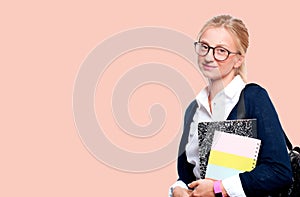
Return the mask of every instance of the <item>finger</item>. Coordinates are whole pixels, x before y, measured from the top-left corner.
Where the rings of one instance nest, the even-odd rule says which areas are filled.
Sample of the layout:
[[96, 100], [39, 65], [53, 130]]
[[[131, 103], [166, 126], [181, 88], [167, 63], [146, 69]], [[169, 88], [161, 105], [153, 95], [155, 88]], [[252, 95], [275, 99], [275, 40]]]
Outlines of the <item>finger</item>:
[[189, 196], [190, 197], [196, 197], [195, 193], [194, 192], [194, 191], [190, 193]]
[[188, 189], [186, 190], [188, 194], [190, 194], [194, 191], [192, 190], [190, 190]]
[[191, 188], [194, 188], [198, 186], [199, 185], [199, 181], [194, 181], [191, 183], [187, 185]]

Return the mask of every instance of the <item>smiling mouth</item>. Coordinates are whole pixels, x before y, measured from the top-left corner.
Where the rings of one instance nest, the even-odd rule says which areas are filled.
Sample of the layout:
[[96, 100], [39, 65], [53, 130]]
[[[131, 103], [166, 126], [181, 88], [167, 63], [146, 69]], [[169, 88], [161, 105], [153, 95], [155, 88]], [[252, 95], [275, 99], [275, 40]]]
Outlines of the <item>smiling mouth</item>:
[[217, 68], [217, 66], [213, 66], [205, 64], [203, 64], [203, 68], [206, 69], [212, 69]]

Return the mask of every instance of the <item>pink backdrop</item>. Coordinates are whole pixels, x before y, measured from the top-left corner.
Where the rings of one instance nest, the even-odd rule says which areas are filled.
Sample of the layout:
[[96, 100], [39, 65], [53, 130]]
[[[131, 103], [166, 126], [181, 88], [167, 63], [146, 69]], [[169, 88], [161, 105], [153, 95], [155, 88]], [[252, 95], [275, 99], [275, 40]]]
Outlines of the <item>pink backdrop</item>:
[[[299, 19], [300, 15], [297, 1], [259, 1], [261, 3], [233, 1], [190, 1], [178, 3], [174, 1], [113, 1], [102, 2], [86, 1], [50, 1], [46, 3], [39, 1], [11, 1], [0, 5], [1, 34], [0, 38], [1, 94], [0, 154], [1, 158], [0, 179], [1, 185], [0, 196], [133, 196], [167, 196], [168, 187], [177, 179], [175, 158], [167, 161], [159, 169], [139, 172], [123, 169], [116, 169], [90, 153], [82, 140], [74, 119], [73, 94], [75, 82], [82, 64], [90, 53], [104, 41], [121, 32], [137, 28], [150, 26], [170, 29], [195, 39], [200, 28], [206, 20], [217, 14], [228, 13], [243, 19], [250, 32], [250, 46], [247, 57], [248, 75], [249, 81], [258, 82], [267, 89], [278, 112], [283, 126], [294, 144], [300, 144], [299, 123], [299, 97], [298, 91], [300, 66], [298, 62], [300, 41]], [[146, 137], [135, 137], [124, 132], [117, 125], [111, 112], [111, 98], [114, 88], [121, 77], [131, 69], [148, 62], [161, 62], [186, 77], [195, 94], [203, 87], [203, 80], [195, 68], [188, 62], [176, 54], [159, 49], [148, 48], [132, 51], [117, 58], [99, 79], [95, 94], [95, 110], [98, 120], [102, 125], [105, 136], [116, 146], [128, 152], [148, 153], [159, 150], [172, 141], [178, 133], [183, 113], [179, 100], [172, 89], [157, 83], [145, 84], [137, 88], [128, 99], [128, 108], [133, 122], [142, 126], [152, 121], [148, 109], [155, 103], [161, 104], [166, 112], [165, 121], [160, 131]], [[124, 162], [129, 163], [124, 155]]]

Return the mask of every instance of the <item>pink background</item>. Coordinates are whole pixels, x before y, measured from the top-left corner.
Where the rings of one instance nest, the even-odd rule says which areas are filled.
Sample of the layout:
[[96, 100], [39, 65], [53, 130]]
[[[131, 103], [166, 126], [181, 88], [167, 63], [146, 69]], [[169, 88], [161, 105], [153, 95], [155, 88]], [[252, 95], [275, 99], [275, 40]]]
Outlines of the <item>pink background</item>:
[[[0, 153], [1, 157], [0, 180], [0, 196], [146, 196], [167, 196], [168, 187], [176, 180], [176, 163], [174, 162], [158, 170], [145, 173], [131, 173], [113, 169], [95, 159], [87, 150], [80, 139], [73, 120], [72, 97], [74, 82], [81, 64], [89, 53], [104, 40], [117, 33], [134, 28], [145, 26], [154, 26], [165, 27], [178, 31], [195, 38], [204, 22], [216, 14], [228, 13], [243, 19], [250, 32], [250, 46], [247, 59], [249, 81], [258, 82], [267, 89], [278, 112], [283, 126], [294, 144], [300, 144], [299, 108], [299, 61], [300, 31], [298, 27], [300, 14], [297, 1], [260, 1], [260, 3], [235, 1], [189, 1], [177, 3], [176, 1], [113, 1], [100, 2], [92, 1], [50, 1], [46, 3], [32, 1], [11, 1], [7, 3], [1, 3], [0, 10], [1, 37], [0, 35], [1, 95]], [[116, 130], [105, 134], [117, 145], [133, 151], [148, 151], [159, 148], [170, 141], [174, 135], [167, 127], [173, 125], [167, 124], [166, 129], [154, 137], [140, 141], [129, 137]], [[165, 54], [156, 57], [155, 49], [144, 52], [138, 51], [120, 60], [130, 66], [136, 66], [142, 58], [166, 61], [188, 77], [196, 93], [202, 88], [199, 77], [193, 70], [182, 67], [186, 63], [176, 56]], [[129, 103], [132, 115], [138, 124], [145, 124], [150, 118], [133, 104], [150, 106], [152, 102], [166, 103], [166, 108], [172, 108], [168, 112], [167, 121], [180, 122], [183, 114], [178, 107], [173, 108], [177, 101], [173, 99], [150, 97], [137, 92]], [[150, 85], [146, 91], [154, 94], [163, 93], [172, 98], [172, 94], [167, 90]], [[105, 80], [114, 80], [108, 69]], [[110, 71], [121, 75], [122, 69], [113, 71], [117, 67], [112, 67]], [[95, 102], [98, 114], [101, 103]], [[137, 55], [138, 53], [152, 54], [152, 56]], [[115, 128], [115, 126], [106, 122], [108, 127]]]

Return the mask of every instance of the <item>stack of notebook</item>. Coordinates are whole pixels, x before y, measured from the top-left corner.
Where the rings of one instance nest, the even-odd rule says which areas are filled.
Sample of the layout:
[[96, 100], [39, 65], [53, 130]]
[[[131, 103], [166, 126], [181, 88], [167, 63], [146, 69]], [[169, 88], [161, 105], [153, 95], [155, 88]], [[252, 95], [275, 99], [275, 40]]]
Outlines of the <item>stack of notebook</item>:
[[242, 119], [240, 120], [231, 120], [212, 122], [201, 122], [198, 127], [199, 141], [199, 146], [200, 172], [201, 178], [206, 178], [219, 180], [247, 171], [251, 171], [255, 167], [261, 142], [259, 139], [254, 138], [256, 135], [256, 119]]

